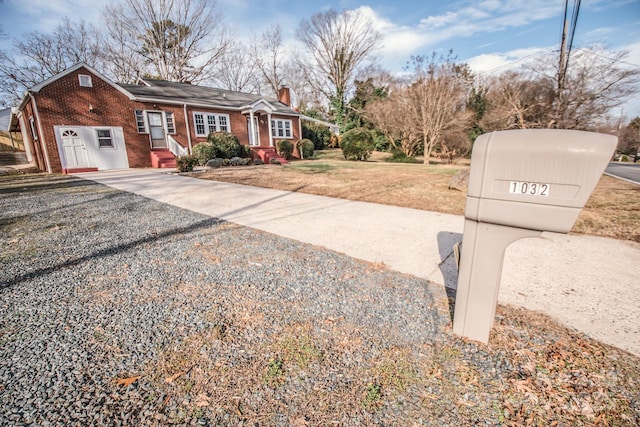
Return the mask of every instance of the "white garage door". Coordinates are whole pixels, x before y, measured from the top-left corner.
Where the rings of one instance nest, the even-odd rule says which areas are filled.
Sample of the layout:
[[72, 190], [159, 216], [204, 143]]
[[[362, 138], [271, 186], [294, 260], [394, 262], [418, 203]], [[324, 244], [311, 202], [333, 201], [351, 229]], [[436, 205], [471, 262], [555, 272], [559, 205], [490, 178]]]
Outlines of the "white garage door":
[[129, 166], [122, 127], [96, 127], [78, 126], [74, 127], [62, 126], [54, 127], [63, 169], [97, 168], [99, 170], [128, 168]]

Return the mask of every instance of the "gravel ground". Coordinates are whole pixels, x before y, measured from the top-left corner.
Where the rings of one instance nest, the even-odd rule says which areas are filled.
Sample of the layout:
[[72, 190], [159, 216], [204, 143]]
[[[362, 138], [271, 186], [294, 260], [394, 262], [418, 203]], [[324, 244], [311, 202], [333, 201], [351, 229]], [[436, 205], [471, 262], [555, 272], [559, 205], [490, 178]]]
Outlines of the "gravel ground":
[[[562, 328], [541, 317], [529, 318], [526, 312], [501, 307], [490, 347], [464, 341], [451, 335], [450, 301], [442, 287], [323, 249], [224, 222], [76, 178], [40, 175], [3, 178], [0, 182], [1, 271], [0, 276], [0, 425], [498, 425], [559, 420], [560, 424], [591, 425], [600, 420], [618, 425], [640, 424], [638, 359]], [[590, 365], [572, 362], [574, 345], [583, 347]], [[552, 365], [558, 357], [567, 368], [555, 377]], [[537, 357], [543, 357], [550, 365], [540, 368]]]

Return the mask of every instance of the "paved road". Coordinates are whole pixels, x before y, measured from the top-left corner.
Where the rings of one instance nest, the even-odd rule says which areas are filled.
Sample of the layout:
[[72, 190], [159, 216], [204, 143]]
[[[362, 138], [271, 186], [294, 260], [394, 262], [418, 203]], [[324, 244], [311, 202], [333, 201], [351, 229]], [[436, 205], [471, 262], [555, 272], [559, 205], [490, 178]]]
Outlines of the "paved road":
[[[453, 289], [457, 284], [457, 271], [452, 253], [453, 244], [462, 239], [464, 218], [460, 216], [360, 202], [191, 178], [156, 169], [131, 169], [77, 174], [77, 176], [193, 211], [303, 242], [325, 247], [373, 263], [383, 264], [394, 270], [414, 275]], [[562, 323], [585, 333], [599, 340], [626, 350], [640, 356], [640, 282], [637, 275], [640, 245], [630, 242], [591, 236], [557, 234], [544, 232], [541, 238], [522, 239], [507, 247], [498, 298], [500, 302], [546, 313]]]
[[605, 171], [606, 174], [639, 184], [640, 184], [640, 164], [624, 163], [614, 162], [610, 162]]

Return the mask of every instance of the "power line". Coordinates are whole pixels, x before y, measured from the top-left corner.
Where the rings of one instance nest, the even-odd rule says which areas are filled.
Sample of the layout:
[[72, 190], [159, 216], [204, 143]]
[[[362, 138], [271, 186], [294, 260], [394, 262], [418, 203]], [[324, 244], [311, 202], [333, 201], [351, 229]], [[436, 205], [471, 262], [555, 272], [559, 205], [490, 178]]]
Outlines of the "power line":
[[574, 6], [572, 15], [571, 26], [571, 32], [569, 44], [567, 52], [566, 63], [564, 69], [564, 73], [566, 74], [569, 63], [571, 53], [575, 34], [581, 1], [582, 0], [574, 0]]

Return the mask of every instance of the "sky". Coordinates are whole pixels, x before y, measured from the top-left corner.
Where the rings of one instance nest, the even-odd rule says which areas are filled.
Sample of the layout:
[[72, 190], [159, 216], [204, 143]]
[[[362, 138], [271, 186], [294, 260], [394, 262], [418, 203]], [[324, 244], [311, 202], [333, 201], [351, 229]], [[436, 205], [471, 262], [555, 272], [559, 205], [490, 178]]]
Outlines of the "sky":
[[[445, 53], [452, 49], [460, 61], [466, 61], [477, 74], [489, 75], [509, 69], [527, 59], [558, 50], [562, 31], [564, 0], [363, 0], [319, 0], [313, 1], [257, 0], [217, 0], [217, 7], [235, 36], [247, 42], [255, 35], [278, 24], [282, 27], [284, 39], [294, 45], [295, 31], [303, 19], [308, 19], [314, 14], [333, 9], [339, 12], [346, 9], [357, 10], [371, 19], [375, 27], [383, 36], [381, 44], [376, 53], [378, 65], [392, 72], [400, 72], [412, 55], [428, 55], [432, 52]], [[640, 0], [582, 0], [575, 34], [574, 49], [598, 44], [609, 50], [626, 50], [630, 52], [624, 63], [630, 67], [640, 67]], [[73, 21], [82, 19], [100, 28], [102, 7], [115, 0], [0, 0], [0, 28], [10, 37], [0, 40], [0, 48], [6, 49], [12, 40], [32, 31], [50, 32], [67, 16]], [[628, 119], [640, 115], [640, 87], [638, 94], [614, 114], [623, 114]], [[570, 9], [577, 0], [570, 0]]]

